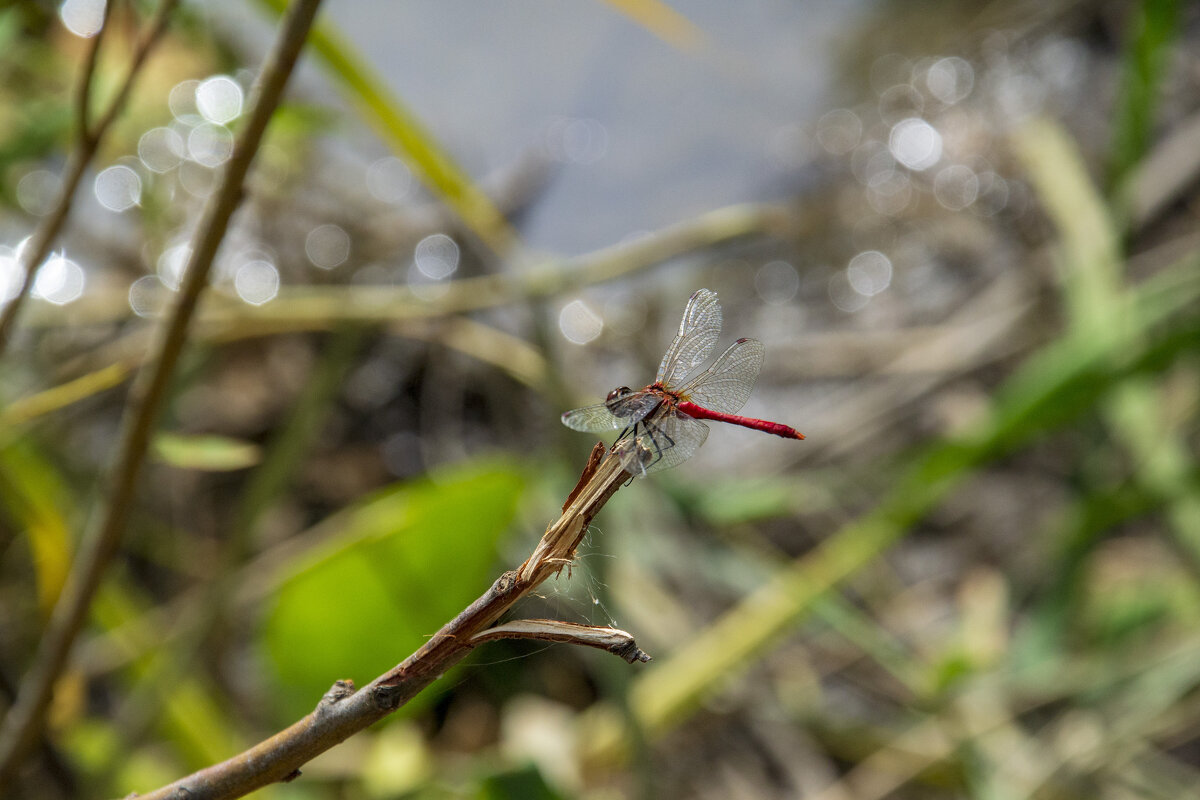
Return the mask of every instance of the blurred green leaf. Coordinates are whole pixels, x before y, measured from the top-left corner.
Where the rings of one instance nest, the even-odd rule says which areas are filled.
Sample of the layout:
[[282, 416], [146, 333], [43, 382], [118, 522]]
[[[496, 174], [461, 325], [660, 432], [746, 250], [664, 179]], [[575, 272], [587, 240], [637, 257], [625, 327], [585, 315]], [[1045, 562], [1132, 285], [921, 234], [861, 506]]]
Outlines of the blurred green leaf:
[[178, 468], [205, 471], [233, 471], [247, 468], [258, 463], [261, 456], [261, 449], [253, 443], [224, 436], [210, 435], [185, 435], [164, 432], [157, 435], [154, 441], [154, 452], [158, 460]]
[[742, 479], [735, 477], [706, 486], [704, 492], [683, 498], [688, 505], [712, 524], [722, 526], [767, 519], [793, 513], [809, 513], [828, 508], [831, 502], [831, 496], [826, 487], [792, 477], [770, 476]]
[[138, 640], [148, 633], [133, 624], [147, 613], [155, 601], [136, 589], [131, 581], [111, 575], [98, 592], [91, 608], [92, 620], [105, 630], [112, 646], [122, 653], [134, 657], [127, 669], [133, 689], [125, 703], [153, 716], [161, 727], [162, 736], [176, 745], [176, 753], [193, 769], [218, 761], [248, 744], [217, 698], [219, 692], [193, 663], [180, 667], [170, 658], [168, 652]]
[[280, 688], [279, 699], [289, 717], [308, 712], [336, 679], [352, 678], [360, 685], [398, 663], [487, 588], [492, 577], [497, 542], [512, 520], [524, 483], [513, 467], [492, 462], [461, 467], [431, 479], [394, 485], [337, 517], [337, 534], [322, 551], [305, 559], [282, 584], [264, 625], [264, 642]]
[[55, 468], [28, 439], [17, 439], [0, 448], [0, 505], [17, 528], [23, 528], [28, 539], [33, 569], [37, 584], [38, 604], [44, 616], [48, 617], [65, 582], [72, 558], [73, 547], [69, 533], [69, 521], [75, 517], [71, 493]]
[[1124, 57], [1122, 81], [1114, 115], [1113, 143], [1109, 167], [1109, 186], [1118, 186], [1147, 152], [1154, 129], [1154, 114], [1171, 44], [1175, 40], [1179, 25], [1180, 0], [1143, 0], [1139, 9], [1132, 14], [1134, 33]]
[[480, 782], [477, 800], [565, 800], [564, 796], [552, 788], [545, 780], [535, 765], [530, 764], [526, 767], [493, 774], [486, 777]]
[[[1076, 146], [1059, 126], [1046, 120], [1032, 124], [1017, 139], [1018, 149], [1062, 237], [1060, 252], [1065, 265], [1063, 286], [1071, 317], [1072, 334], [1103, 346], [1104, 341], [1130, 349], [1138, 346], [1145, 329], [1121, 282], [1123, 264], [1118, 231], [1091, 180]], [[1157, 412], [1162, 402], [1158, 376], [1131, 377], [1121, 382], [1103, 407], [1106, 420], [1135, 462], [1134, 477], [1171, 501], [1168, 512], [1172, 532], [1195, 567], [1200, 570], [1200, 497], [1186, 490], [1187, 477], [1194, 460], [1178, 426]], [[1164, 4], [1151, 1], [1145, 4], [1146, 15], [1167, 13]]]

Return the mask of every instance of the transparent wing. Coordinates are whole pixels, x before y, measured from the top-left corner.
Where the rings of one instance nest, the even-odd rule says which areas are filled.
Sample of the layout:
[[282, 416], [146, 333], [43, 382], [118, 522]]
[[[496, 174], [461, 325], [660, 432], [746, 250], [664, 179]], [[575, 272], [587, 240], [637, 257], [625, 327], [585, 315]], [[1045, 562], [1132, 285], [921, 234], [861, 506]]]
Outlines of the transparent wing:
[[614, 448], [620, 455], [623, 467], [634, 476], [643, 475], [671, 468], [690, 458], [706, 439], [709, 429], [705, 424], [693, 418], [668, 410], [642, 422], [635, 435], [627, 436], [614, 444]]
[[589, 432], [601, 432], [623, 427], [626, 423], [618, 419], [604, 403], [601, 403], [571, 410], [562, 414], [561, 419], [565, 426], [576, 431]]
[[601, 432], [626, 427], [641, 420], [663, 402], [660, 397], [651, 393], [639, 392], [623, 398], [611, 408], [607, 402], [575, 409], [564, 413], [561, 418], [564, 425], [574, 430], [585, 432]]
[[733, 414], [739, 411], [748, 399], [761, 368], [764, 357], [764, 346], [757, 340], [744, 338], [738, 340], [717, 359], [711, 367], [696, 377], [680, 390], [680, 397], [710, 410], [722, 413]]
[[669, 387], [677, 385], [710, 356], [719, 337], [722, 324], [722, 312], [716, 293], [706, 289], [700, 289], [692, 295], [685, 310], [678, 333], [662, 359], [655, 381]]

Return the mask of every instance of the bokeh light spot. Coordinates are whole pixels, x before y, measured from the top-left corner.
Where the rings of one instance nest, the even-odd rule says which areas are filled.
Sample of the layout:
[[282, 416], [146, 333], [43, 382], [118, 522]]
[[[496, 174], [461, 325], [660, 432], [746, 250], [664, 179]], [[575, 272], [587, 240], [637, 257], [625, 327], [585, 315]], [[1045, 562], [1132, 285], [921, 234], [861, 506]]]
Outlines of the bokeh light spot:
[[146, 167], [156, 173], [164, 173], [179, 165], [186, 153], [186, 144], [184, 138], [175, 130], [165, 127], [157, 127], [148, 131], [141, 136], [138, 143], [138, 156]]
[[921, 171], [929, 168], [936, 164], [941, 157], [942, 149], [942, 137], [934, 127], [924, 120], [916, 117], [903, 120], [892, 127], [889, 137], [888, 148], [897, 161], [912, 170]]
[[258, 259], [248, 262], [239, 267], [234, 278], [234, 288], [241, 299], [252, 305], [261, 305], [275, 298], [280, 288], [280, 277], [277, 268], [269, 261]]
[[817, 122], [817, 139], [826, 151], [834, 155], [842, 155], [851, 151], [857, 146], [862, 134], [862, 122], [858, 115], [849, 109], [834, 109], [824, 114]]
[[106, 3], [102, 0], [65, 0], [59, 8], [59, 15], [65, 27], [74, 34], [81, 37], [88, 38], [96, 35], [104, 24]]
[[952, 211], [960, 211], [972, 205], [978, 196], [980, 185], [979, 179], [973, 170], [964, 165], [950, 165], [939, 171], [935, 177], [933, 185], [934, 195], [939, 204]]
[[755, 278], [755, 286], [759, 295], [765, 302], [776, 305], [781, 305], [790, 301], [797, 293], [800, 283], [799, 274], [793, 265], [785, 261], [777, 260], [763, 265], [757, 272]]
[[342, 264], [348, 259], [350, 252], [350, 238], [346, 231], [336, 224], [325, 224], [312, 229], [306, 237], [305, 250], [307, 256], [313, 265], [322, 269], [332, 269]]
[[408, 167], [398, 158], [388, 156], [373, 162], [366, 171], [366, 183], [369, 193], [381, 202], [399, 204], [408, 199], [413, 187], [413, 176]]
[[82, 295], [85, 284], [85, 273], [78, 264], [62, 255], [53, 255], [37, 270], [32, 288], [32, 294], [56, 305], [64, 305], [77, 299]]
[[156, 275], [146, 275], [139, 278], [131, 284], [128, 294], [128, 302], [131, 309], [137, 316], [145, 318], [157, 316], [165, 306], [169, 290]]
[[416, 245], [414, 259], [417, 269], [426, 276], [435, 280], [442, 280], [453, 274], [458, 268], [460, 257], [460, 251], [458, 245], [448, 235], [438, 233], [427, 236]]
[[564, 337], [569, 341], [575, 344], [582, 345], [592, 341], [599, 336], [603, 329], [603, 319], [581, 300], [576, 299], [564, 306], [559, 315], [559, 327]]
[[926, 85], [930, 93], [941, 102], [950, 105], [960, 102], [970, 94], [974, 85], [974, 71], [970, 63], [960, 57], [948, 57], [939, 60], [931, 65], [925, 77]]
[[232, 155], [233, 145], [233, 134], [222, 125], [214, 123], [205, 123], [194, 127], [187, 137], [187, 147], [190, 158], [201, 165], [208, 167], [215, 167], [225, 162]]
[[204, 80], [195, 89], [195, 105], [200, 115], [210, 122], [225, 125], [237, 118], [242, 112], [244, 98], [241, 86], [233, 79], [224, 75], [219, 75]]
[[53, 210], [62, 187], [61, 180], [58, 175], [47, 170], [35, 169], [24, 175], [19, 181], [16, 188], [17, 203], [28, 213], [35, 216], [45, 216]]
[[126, 165], [115, 165], [100, 172], [95, 179], [93, 188], [96, 198], [103, 207], [114, 212], [122, 212], [139, 204], [142, 187], [141, 180], [136, 171]]
[[194, 121], [199, 112], [196, 106], [196, 90], [200, 84], [199, 80], [187, 79], [175, 85], [170, 91], [168, 97], [168, 106], [173, 116], [178, 120], [186, 120], [190, 117]]
[[873, 296], [887, 289], [891, 283], [893, 274], [893, 267], [890, 259], [881, 252], [872, 250], [860, 253], [852, 258], [847, 267], [846, 276], [848, 283], [855, 292], [865, 296]]

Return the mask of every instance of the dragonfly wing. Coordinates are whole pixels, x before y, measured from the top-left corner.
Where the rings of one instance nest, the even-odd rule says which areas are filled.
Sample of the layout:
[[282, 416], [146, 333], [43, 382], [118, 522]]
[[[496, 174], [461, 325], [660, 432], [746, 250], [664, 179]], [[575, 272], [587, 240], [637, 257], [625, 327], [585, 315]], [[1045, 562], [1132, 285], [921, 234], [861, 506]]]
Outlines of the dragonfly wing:
[[668, 387], [677, 385], [710, 356], [719, 336], [722, 324], [722, 312], [716, 293], [706, 289], [700, 289], [692, 295], [685, 310], [678, 333], [663, 358], [657, 374], [656, 381]]
[[650, 433], [660, 439], [668, 437], [669, 448], [662, 450], [662, 457], [646, 469], [647, 472], [656, 472], [674, 467], [691, 457], [705, 441], [709, 432], [708, 426], [696, 419], [680, 414], [671, 414], [662, 418], [660, 423], [650, 423]]
[[609, 403], [602, 403], [575, 409], [564, 413], [561, 418], [564, 425], [574, 430], [585, 432], [603, 432], [632, 425], [641, 420], [662, 403], [661, 398], [657, 395], [646, 392], [638, 392], [623, 398], [616, 404], [610, 407]]
[[744, 338], [737, 341], [719, 357], [709, 369], [699, 375], [680, 391], [681, 397], [710, 410], [722, 413], [733, 414], [739, 411], [748, 399], [761, 368], [764, 357], [764, 345], [757, 340]]
[[623, 427], [625, 423], [614, 415], [604, 402], [593, 405], [579, 408], [563, 413], [561, 417], [563, 424], [570, 429], [585, 432], [601, 432]]
[[705, 424], [693, 418], [677, 413], [668, 413], [655, 416], [643, 422], [636, 435], [623, 438], [614, 445], [614, 449], [620, 454], [623, 467], [634, 476], [643, 475], [667, 469], [678, 465], [693, 455], [706, 439], [709, 429]]

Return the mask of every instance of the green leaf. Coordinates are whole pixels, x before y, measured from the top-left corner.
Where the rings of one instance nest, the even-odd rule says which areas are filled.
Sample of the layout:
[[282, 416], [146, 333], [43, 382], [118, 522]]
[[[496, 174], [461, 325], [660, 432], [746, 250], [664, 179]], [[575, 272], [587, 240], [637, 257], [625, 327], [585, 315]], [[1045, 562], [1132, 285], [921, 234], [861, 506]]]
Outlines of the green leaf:
[[255, 444], [228, 437], [213, 435], [188, 435], [168, 433], [159, 433], [154, 440], [154, 453], [158, 460], [178, 468], [205, 471], [233, 471], [247, 468], [258, 463], [261, 455], [260, 448]]
[[492, 464], [474, 465], [419, 482], [394, 485], [334, 518], [334, 537], [322, 551], [296, 564], [290, 577], [283, 581], [265, 621], [264, 642], [276, 678], [282, 710], [293, 717], [310, 711], [334, 680], [349, 678], [362, 685], [399, 662], [485, 590], [493, 577], [497, 540], [511, 523], [523, 487], [521, 478], [511, 466]]

